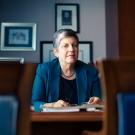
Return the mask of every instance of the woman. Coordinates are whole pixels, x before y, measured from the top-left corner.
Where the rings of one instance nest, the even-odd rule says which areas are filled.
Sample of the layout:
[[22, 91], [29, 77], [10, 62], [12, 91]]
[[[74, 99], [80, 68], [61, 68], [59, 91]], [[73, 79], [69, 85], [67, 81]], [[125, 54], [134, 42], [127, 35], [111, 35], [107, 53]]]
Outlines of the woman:
[[92, 104], [96, 104], [101, 102], [100, 98], [101, 96], [100, 85], [98, 75], [96, 68], [82, 62], [78, 60], [79, 44], [79, 40], [76, 34], [73, 30], [69, 29], [61, 29], [54, 34], [54, 39], [53, 43], [54, 47], [54, 54], [57, 58], [49, 62], [44, 63], [38, 65], [33, 87], [32, 100], [33, 106], [34, 104], [35, 111], [40, 111], [42, 106], [43, 107], [64, 107], [68, 106], [72, 104], [81, 104], [85, 102], [91, 103]]

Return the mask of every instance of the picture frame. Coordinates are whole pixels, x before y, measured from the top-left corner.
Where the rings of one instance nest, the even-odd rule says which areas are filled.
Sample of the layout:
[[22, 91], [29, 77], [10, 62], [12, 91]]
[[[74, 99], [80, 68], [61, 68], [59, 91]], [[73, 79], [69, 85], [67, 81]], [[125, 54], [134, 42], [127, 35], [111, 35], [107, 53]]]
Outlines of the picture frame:
[[[79, 41], [79, 54], [78, 59], [86, 63], [93, 63], [93, 42], [91, 41]], [[45, 62], [50, 61], [55, 58], [54, 54], [53, 53], [53, 42], [51, 41], [41, 41], [40, 44], [40, 63], [41, 63]]]
[[4, 51], [35, 51], [36, 49], [36, 23], [7, 23], [5, 22], [1, 24], [1, 50]]
[[67, 3], [69, 4], [57, 3], [55, 5], [55, 31], [59, 30], [60, 29], [71, 29], [78, 33], [79, 33], [80, 29], [79, 28], [79, 4], [71, 3], [73, 4]]
[[24, 63], [24, 58], [20, 57], [0, 57], [0, 62], [18, 62], [22, 64]]

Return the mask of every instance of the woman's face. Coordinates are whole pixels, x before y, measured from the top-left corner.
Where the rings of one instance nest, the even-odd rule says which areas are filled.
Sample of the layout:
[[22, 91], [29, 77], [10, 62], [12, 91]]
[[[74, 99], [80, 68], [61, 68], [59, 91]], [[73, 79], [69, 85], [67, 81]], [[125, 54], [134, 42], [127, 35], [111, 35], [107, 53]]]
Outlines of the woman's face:
[[78, 58], [78, 48], [79, 50], [78, 46], [79, 47], [77, 42], [75, 38], [73, 37], [65, 37], [67, 38], [63, 38], [60, 42], [58, 48], [57, 47], [54, 51], [55, 56], [58, 57], [59, 61], [64, 64], [74, 64]]

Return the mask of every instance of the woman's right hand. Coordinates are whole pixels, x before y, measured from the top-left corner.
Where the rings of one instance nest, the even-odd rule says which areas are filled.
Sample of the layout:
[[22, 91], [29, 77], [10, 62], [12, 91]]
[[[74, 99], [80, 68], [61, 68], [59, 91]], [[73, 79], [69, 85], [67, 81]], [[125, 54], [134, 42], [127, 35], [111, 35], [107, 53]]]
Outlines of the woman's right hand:
[[65, 107], [69, 106], [69, 103], [62, 100], [58, 100], [58, 101], [51, 103], [46, 103], [42, 106], [45, 107], [51, 107], [55, 108], [60, 107]]

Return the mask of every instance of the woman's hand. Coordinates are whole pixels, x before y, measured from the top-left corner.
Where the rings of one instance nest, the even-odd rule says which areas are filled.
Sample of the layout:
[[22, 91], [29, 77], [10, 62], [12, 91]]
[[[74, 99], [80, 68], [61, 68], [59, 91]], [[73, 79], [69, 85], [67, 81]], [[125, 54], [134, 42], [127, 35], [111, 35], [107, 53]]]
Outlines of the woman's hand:
[[65, 107], [69, 106], [69, 103], [62, 100], [58, 100], [57, 102], [50, 103], [46, 103], [42, 106], [45, 107], [55, 107], [53, 108], [61, 107]]
[[53, 103], [53, 107], [65, 107], [69, 106], [69, 103], [62, 100], [58, 100], [58, 101]]
[[88, 104], [103, 104], [102, 100], [98, 97], [93, 97], [89, 98]]

